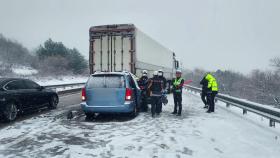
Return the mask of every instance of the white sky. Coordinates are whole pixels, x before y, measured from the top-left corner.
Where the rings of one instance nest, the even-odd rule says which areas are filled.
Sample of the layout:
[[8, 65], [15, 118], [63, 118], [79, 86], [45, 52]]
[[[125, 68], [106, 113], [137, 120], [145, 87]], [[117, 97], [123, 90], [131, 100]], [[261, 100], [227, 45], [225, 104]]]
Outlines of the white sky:
[[35, 48], [49, 38], [51, 38], [56, 41], [61, 41], [67, 46], [72, 48], [75, 47], [83, 53], [87, 58], [88, 54], [88, 30], [90, 26], [97, 25], [121, 23], [133, 23], [144, 32], [162, 44], [174, 51], [181, 59], [185, 68], [191, 69], [197, 67], [212, 70], [220, 69], [223, 70], [228, 69], [247, 73], [256, 68], [263, 69], [269, 69], [269, 59], [280, 55], [280, 0], [152, 0], [61, 0], [0, 0], [0, 33], [9, 38], [16, 40], [31, 49]]

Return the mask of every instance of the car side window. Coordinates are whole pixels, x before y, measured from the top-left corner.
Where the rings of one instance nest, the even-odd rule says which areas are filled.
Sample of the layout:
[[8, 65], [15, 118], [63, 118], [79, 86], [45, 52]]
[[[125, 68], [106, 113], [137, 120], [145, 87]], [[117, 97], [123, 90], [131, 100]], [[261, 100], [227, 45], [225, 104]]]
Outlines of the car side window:
[[12, 81], [5, 86], [4, 88], [8, 90], [14, 90], [25, 89], [24, 83], [20, 80], [14, 80], [16, 81]]
[[128, 76], [129, 84], [132, 88], [136, 88], [136, 85], [132, 77], [130, 75]]
[[139, 86], [137, 81], [138, 81], [136, 76], [135, 75], [133, 76], [132, 77], [136, 87], [139, 89]]
[[24, 81], [25, 85], [25, 88], [28, 89], [38, 89], [40, 86], [36, 83], [32, 81], [28, 80], [26, 80]]

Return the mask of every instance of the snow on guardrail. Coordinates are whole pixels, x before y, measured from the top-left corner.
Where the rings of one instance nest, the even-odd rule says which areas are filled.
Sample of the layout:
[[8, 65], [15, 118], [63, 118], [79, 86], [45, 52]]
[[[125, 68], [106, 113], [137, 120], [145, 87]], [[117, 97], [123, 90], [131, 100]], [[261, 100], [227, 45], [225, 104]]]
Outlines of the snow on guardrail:
[[79, 91], [85, 84], [84, 82], [80, 82], [82, 83], [77, 83], [63, 84], [49, 85], [43, 86], [46, 88], [52, 89], [58, 93], [59, 94], [71, 93]]
[[[280, 123], [280, 109], [279, 109], [265, 105], [253, 102], [243, 99], [238, 98], [223, 94], [218, 94], [217, 97], [217, 99], [221, 101], [226, 103], [228, 107], [229, 106], [232, 105], [240, 108], [243, 109], [243, 114], [246, 114], [248, 110], [249, 111], [256, 114], [260, 115], [269, 119], [270, 120], [269, 123], [270, 126], [275, 126], [275, 122], [276, 122]], [[194, 87], [192, 86], [186, 85], [185, 88], [190, 89], [188, 90], [197, 92], [201, 93], [202, 92], [201, 88]]]

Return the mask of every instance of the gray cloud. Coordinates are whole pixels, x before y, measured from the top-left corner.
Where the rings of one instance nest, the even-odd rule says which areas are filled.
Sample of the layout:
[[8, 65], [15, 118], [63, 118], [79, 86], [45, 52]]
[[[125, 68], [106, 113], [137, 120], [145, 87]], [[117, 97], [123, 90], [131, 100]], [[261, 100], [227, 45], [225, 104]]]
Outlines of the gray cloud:
[[280, 23], [279, 19], [280, 11], [280, 1], [274, 0], [171, 0], [167, 1], [157, 0], [140, 0], [136, 1], [128, 0], [32, 0], [1, 0], [0, 4], [0, 32], [6, 36], [17, 40], [25, 45], [30, 49], [34, 49], [48, 38], [52, 38], [54, 40], [61, 41], [70, 47], [77, 47], [87, 58], [88, 50], [88, 30], [90, 26], [95, 25], [122, 23], [133, 23], [144, 32], [177, 53], [186, 68], [192, 68], [199, 67], [212, 70], [219, 69], [229, 69], [246, 73], [256, 68], [265, 69], [269, 68], [268, 62], [270, 58], [280, 54]]

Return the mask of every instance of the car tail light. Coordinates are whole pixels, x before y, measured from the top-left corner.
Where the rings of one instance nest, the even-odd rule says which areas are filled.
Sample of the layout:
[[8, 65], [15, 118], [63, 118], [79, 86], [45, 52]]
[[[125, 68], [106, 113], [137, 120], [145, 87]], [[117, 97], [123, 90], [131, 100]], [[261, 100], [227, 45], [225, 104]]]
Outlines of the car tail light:
[[82, 93], [81, 97], [82, 101], [85, 101], [86, 99], [86, 92], [85, 88], [82, 88]]
[[125, 99], [127, 101], [131, 101], [132, 99], [132, 89], [128, 88], [126, 88]]

